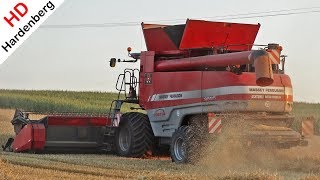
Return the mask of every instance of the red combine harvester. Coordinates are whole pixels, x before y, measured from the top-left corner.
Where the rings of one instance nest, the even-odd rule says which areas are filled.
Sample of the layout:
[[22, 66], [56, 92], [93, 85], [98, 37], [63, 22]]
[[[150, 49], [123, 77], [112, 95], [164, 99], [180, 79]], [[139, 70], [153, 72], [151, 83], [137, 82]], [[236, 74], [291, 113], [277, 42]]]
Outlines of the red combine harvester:
[[[293, 103], [292, 85], [289, 76], [284, 73], [285, 56], [281, 56], [282, 47], [277, 44], [259, 45], [257, 50], [252, 50], [260, 24], [245, 24], [203, 21], [199, 20], [187, 20], [186, 24], [174, 25], [142, 24], [147, 50], [140, 53], [131, 53], [131, 48], [127, 49], [132, 60], [122, 60], [114, 58], [110, 59], [110, 66], [114, 67], [117, 62], [136, 62], [140, 59], [140, 69], [125, 69], [123, 74], [120, 74], [117, 81], [118, 99], [113, 101], [108, 115], [98, 116], [75, 115], [69, 114], [49, 115], [38, 121], [29, 120], [26, 113], [17, 111], [12, 122], [15, 128], [16, 135], [15, 139], [10, 139], [5, 147], [15, 152], [35, 151], [106, 150], [114, 151], [119, 155], [129, 157], [141, 157], [148, 151], [164, 147], [170, 148], [170, 152], [173, 162], [182, 163], [193, 161], [195, 152], [205, 145], [205, 140], [210, 134], [214, 136], [225, 129], [230, 124], [237, 121], [236, 117], [241, 117], [241, 121], [245, 131], [241, 133], [242, 140], [246, 142], [271, 144], [287, 148], [308, 143], [298, 133], [289, 128], [294, 119], [291, 114]], [[121, 113], [121, 106], [125, 103], [138, 104], [141, 108], [131, 108], [132, 112]], [[148, 114], [138, 113], [139, 109], [145, 110]]]

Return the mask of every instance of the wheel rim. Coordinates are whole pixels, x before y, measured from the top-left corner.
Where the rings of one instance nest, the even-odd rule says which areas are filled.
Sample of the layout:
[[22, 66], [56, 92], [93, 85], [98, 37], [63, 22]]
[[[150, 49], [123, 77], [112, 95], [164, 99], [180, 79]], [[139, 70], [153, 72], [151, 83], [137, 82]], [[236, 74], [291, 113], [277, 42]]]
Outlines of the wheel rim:
[[180, 137], [175, 141], [174, 146], [174, 154], [176, 158], [178, 161], [182, 161], [185, 157], [186, 149], [185, 143], [183, 139], [183, 138]]
[[121, 128], [120, 132], [119, 133], [119, 146], [122, 151], [127, 151], [129, 148], [130, 141], [129, 132], [127, 128]]

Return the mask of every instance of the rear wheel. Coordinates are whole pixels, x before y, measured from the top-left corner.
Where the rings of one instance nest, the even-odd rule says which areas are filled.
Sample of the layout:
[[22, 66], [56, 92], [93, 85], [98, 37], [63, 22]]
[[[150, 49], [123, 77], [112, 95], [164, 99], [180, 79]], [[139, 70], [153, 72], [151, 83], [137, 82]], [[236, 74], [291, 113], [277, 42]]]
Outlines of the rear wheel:
[[190, 117], [188, 125], [184, 125], [178, 128], [173, 135], [171, 143], [170, 152], [172, 160], [177, 163], [194, 163], [198, 162], [206, 146], [206, 142], [208, 137], [207, 126], [207, 116], [201, 115], [195, 115]]
[[191, 157], [192, 152], [193, 154], [192, 139], [192, 135], [191, 128], [188, 126], [181, 126], [175, 131], [172, 137], [172, 143], [171, 141], [170, 151], [171, 157], [173, 162], [180, 163], [186, 163], [191, 162], [192, 158]]
[[136, 112], [130, 112], [122, 115], [119, 127], [116, 133], [116, 148], [118, 155], [122, 156], [131, 157], [141, 157], [149, 150], [150, 150], [154, 140], [154, 136], [151, 127], [148, 117], [145, 114]]

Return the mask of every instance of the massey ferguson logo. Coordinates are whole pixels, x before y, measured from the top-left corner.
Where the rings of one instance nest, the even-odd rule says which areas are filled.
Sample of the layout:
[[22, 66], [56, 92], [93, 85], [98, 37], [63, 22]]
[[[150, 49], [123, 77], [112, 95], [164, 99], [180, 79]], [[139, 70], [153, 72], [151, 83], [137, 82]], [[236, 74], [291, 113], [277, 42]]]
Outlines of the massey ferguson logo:
[[165, 116], [165, 112], [164, 109], [159, 109], [155, 111], [154, 116], [157, 117], [161, 117]]

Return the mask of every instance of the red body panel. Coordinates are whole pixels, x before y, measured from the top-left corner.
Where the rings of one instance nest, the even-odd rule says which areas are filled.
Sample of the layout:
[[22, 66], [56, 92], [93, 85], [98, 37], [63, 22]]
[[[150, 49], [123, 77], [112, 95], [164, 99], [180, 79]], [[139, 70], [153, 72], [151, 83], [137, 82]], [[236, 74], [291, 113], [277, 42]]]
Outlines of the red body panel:
[[13, 144], [13, 151], [16, 152], [21, 152], [29, 150], [41, 150], [44, 148], [45, 142], [45, 128], [43, 124], [26, 124], [15, 138]]
[[[46, 143], [49, 139], [53, 139], [58, 143], [59, 141], [64, 142], [70, 140], [71, 137], [66, 137], [61, 139], [61, 134], [52, 134], [52, 129], [50, 134], [49, 132], [51, 127], [58, 131], [57, 133], [67, 133], [63, 131], [71, 130], [72, 131], [79, 130], [76, 128], [84, 129], [82, 128], [87, 128], [88, 131], [94, 127], [96, 127], [98, 131], [99, 127], [111, 126], [111, 120], [106, 117], [101, 117], [79, 116], [52, 116], [50, 115], [37, 122], [32, 122], [24, 126], [21, 130], [16, 136], [13, 143], [13, 152], [22, 152], [30, 150], [38, 151], [46, 149]], [[84, 144], [81, 145], [85, 148], [87, 146]], [[100, 137], [96, 137], [97, 140], [102, 138]], [[94, 132], [91, 136], [94, 136]], [[78, 138], [76, 136], [73, 138]], [[99, 133], [96, 134], [99, 135]]]
[[186, 24], [185, 30], [181, 41], [180, 48], [181, 49], [207, 48], [217, 47], [227, 47], [228, 50], [237, 51], [244, 51], [251, 50], [253, 44], [255, 40], [257, 34], [260, 27], [260, 24], [255, 25], [251, 24], [225, 23], [227, 22], [213, 22], [198, 20], [188, 20]]
[[[170, 92], [190, 91], [194, 90], [201, 89], [201, 85], [202, 71], [193, 71], [191, 72], [158, 72], [152, 73], [152, 79], [153, 83], [149, 85], [150, 84], [140, 84], [139, 89], [140, 87], [140, 92], [139, 104], [145, 108], [150, 109], [155, 108], [159, 106], [173, 106], [183, 104], [188, 104], [192, 103], [201, 102], [201, 98], [195, 99], [191, 99], [172, 101], [160, 101], [156, 103], [150, 103], [149, 98], [154, 94], [160, 94]], [[142, 81], [145, 77], [141, 77]]]
[[143, 28], [144, 35], [146, 42], [147, 49], [150, 51], [161, 51], [178, 50], [178, 46], [177, 48], [171, 39], [170, 39], [163, 29], [163, 27], [166, 27], [166, 25], [153, 25], [155, 26], [150, 25], [146, 25], [142, 24]]
[[12, 147], [13, 145], [13, 151], [16, 152], [20, 152], [33, 149], [32, 148], [32, 142], [33, 138], [32, 129], [33, 129], [32, 124], [26, 124], [28, 125], [24, 126], [17, 136], [15, 138]]
[[33, 143], [32, 147], [34, 147], [31, 149], [38, 150], [42, 150], [44, 148], [46, 137], [46, 132], [45, 128], [43, 124], [33, 124]]
[[102, 126], [111, 125], [111, 121], [109, 118], [105, 117], [93, 117], [87, 116], [89, 117], [83, 116], [84, 117], [78, 116], [48, 116], [48, 123], [49, 127], [51, 125], [72, 126]]
[[[254, 73], [243, 73], [240, 75], [236, 75], [236, 74], [224, 71], [216, 72], [218, 71], [203, 71], [203, 79], [204, 83], [202, 84], [202, 88], [205, 89], [222, 87], [229, 86], [256, 86], [256, 78]], [[285, 85], [289, 87], [291, 87], [290, 79], [287, 75], [279, 74], [274, 74], [274, 83], [269, 86], [273, 86], [282, 87]], [[286, 80], [287, 84], [283, 84], [282, 80]]]
[[142, 28], [144, 33], [145, 40], [148, 51], [161, 51], [184, 50], [192, 49], [211, 48], [223, 48], [232, 51], [244, 51], [251, 50], [253, 44], [255, 40], [257, 34], [261, 24], [246, 24], [234, 23], [218, 22], [214, 22], [199, 20], [187, 20], [186, 24], [177, 25], [173, 26], [153, 24], [142, 24]]
[[[293, 101], [293, 97], [292, 94], [286, 95], [284, 91], [275, 95], [264, 92], [249, 92], [241, 93], [241, 88], [239, 93], [228, 94], [228, 92], [221, 92], [221, 94], [214, 97], [214, 99], [204, 100], [205, 98], [203, 92], [211, 89], [227, 87], [237, 87], [250, 88], [248, 87], [260, 88], [256, 84], [256, 77], [255, 73], [247, 73], [245, 72], [240, 75], [225, 71], [179, 71], [175, 72], [156, 72], [152, 73], [152, 84], [148, 84], [140, 83], [140, 103], [146, 110], [164, 107], [169, 107], [203, 102], [214, 101], [237, 100], [243, 100], [274, 101], [279, 101], [284, 103]], [[274, 74], [274, 82], [270, 86], [271, 88], [281, 88], [286, 87], [291, 89], [292, 87], [290, 79], [287, 75], [281, 74]], [[187, 92], [195, 93], [192, 91], [202, 91], [196, 96], [192, 97], [183, 97], [180, 99], [163, 99], [153, 100], [154, 97], [158, 95], [184, 94], [191, 94]], [[140, 77], [142, 83], [144, 78], [145, 77]], [[142, 66], [144, 62], [142, 58]], [[264, 96], [262, 98], [255, 98]]]

